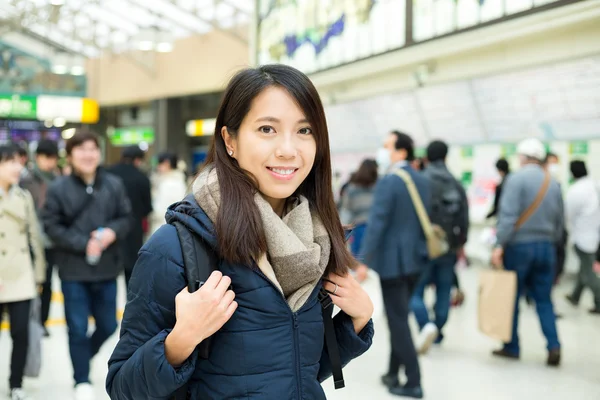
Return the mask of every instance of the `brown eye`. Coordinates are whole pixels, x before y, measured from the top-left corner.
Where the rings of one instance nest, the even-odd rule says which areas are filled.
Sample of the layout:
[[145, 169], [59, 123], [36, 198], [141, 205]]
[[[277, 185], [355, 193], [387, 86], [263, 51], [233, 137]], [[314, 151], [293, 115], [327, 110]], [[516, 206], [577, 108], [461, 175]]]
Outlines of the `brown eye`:
[[311, 128], [305, 127], [307, 128], [304, 128], [300, 129], [298, 133], [302, 134], [303, 135], [311, 135], [313, 133]]
[[263, 126], [259, 128], [259, 131], [265, 134], [269, 134], [274, 133], [274, 129], [270, 126]]

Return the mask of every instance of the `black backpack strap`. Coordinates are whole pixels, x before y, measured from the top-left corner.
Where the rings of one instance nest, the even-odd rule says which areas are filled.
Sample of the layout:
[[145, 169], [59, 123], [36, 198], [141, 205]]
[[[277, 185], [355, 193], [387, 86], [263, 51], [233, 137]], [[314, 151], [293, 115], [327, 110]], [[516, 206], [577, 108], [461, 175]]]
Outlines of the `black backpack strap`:
[[[178, 235], [183, 257], [185, 275], [189, 292], [196, 292], [205, 282], [215, 269], [217, 271], [218, 261], [216, 255], [209, 247], [200, 236], [192, 232], [184, 225], [181, 222], [175, 221], [170, 224], [175, 226]], [[212, 338], [210, 337], [201, 342], [197, 347], [200, 359], [208, 359], [210, 354]], [[188, 385], [190, 384], [186, 383], [176, 392], [172, 398], [174, 400], [185, 400], [189, 399]]]
[[332, 313], [333, 315], [333, 303], [328, 293], [322, 287], [319, 293], [319, 299], [322, 306], [325, 337], [325, 341], [327, 348], [333, 375], [335, 389], [340, 389], [345, 387], [345, 384], [343, 376], [341, 359], [333, 322]]
[[[200, 236], [192, 232], [184, 225], [180, 222], [176, 221], [172, 223], [176, 228], [181, 246], [188, 289], [190, 293], [197, 291], [217, 268], [217, 262], [216, 255], [208, 247], [208, 246]], [[208, 359], [210, 351], [210, 337], [202, 341], [198, 347], [200, 359]]]

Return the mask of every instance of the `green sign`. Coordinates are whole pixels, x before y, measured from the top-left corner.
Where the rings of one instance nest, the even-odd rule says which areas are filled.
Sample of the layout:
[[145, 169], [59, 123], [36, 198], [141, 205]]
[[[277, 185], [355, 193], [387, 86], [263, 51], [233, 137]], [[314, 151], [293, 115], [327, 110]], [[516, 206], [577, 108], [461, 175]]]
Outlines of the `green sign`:
[[37, 100], [36, 96], [32, 96], [13, 94], [0, 94], [0, 117], [4, 118], [27, 119], [37, 119]]
[[514, 144], [504, 144], [501, 151], [502, 157], [507, 158], [516, 155], [516, 145]]
[[472, 172], [470, 171], [465, 171], [467, 172], [463, 172], [461, 176], [461, 182], [463, 186], [467, 187], [471, 185], [472, 183]]
[[471, 146], [466, 146], [461, 149], [462, 155], [465, 158], [472, 158], [473, 156], [473, 147]]
[[415, 157], [420, 158], [425, 157], [426, 155], [426, 149], [424, 148], [416, 148], [415, 151]]
[[582, 141], [577, 141], [579, 142], [574, 142], [570, 143], [570, 154], [573, 155], [587, 155], [588, 153], [588, 142]]
[[147, 144], [151, 144], [155, 141], [155, 136], [153, 128], [147, 127], [137, 128], [115, 128], [107, 130], [107, 135], [112, 145], [117, 146], [121, 146], [134, 145], [145, 141]]

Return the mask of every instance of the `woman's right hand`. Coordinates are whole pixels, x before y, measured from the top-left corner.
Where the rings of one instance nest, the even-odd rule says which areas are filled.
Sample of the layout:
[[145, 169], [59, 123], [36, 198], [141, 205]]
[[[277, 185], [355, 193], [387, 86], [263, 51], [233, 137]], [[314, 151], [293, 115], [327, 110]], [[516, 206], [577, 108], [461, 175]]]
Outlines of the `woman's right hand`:
[[190, 293], [186, 287], [175, 297], [176, 313], [176, 323], [171, 333], [167, 336], [165, 343], [167, 360], [174, 366], [181, 365], [189, 356], [198, 344], [218, 331], [231, 317], [237, 308], [237, 302], [234, 301], [235, 295], [233, 291], [228, 289], [231, 284], [231, 279], [220, 272], [215, 270], [201, 288], [194, 293]]

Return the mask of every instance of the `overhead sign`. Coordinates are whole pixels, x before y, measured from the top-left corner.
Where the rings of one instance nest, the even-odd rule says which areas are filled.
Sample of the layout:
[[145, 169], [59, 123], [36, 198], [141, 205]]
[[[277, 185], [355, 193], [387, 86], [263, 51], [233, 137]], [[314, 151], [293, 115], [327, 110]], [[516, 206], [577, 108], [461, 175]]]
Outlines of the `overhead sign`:
[[87, 98], [60, 96], [48, 96], [46, 95], [34, 96], [15, 94], [0, 94], [0, 118], [15, 119], [42, 120], [40, 121], [52, 120], [56, 118], [63, 118], [68, 122], [92, 124], [98, 122], [99, 116], [99, 107], [96, 101]]
[[216, 119], [213, 118], [211, 119], [193, 120], [188, 122], [186, 125], [186, 131], [187, 135], [192, 137], [199, 136], [205, 136], [214, 135], [214, 131], [216, 126]]
[[36, 109], [37, 99], [35, 96], [31, 96], [12, 94], [4, 95], [0, 94], [0, 117], [4, 118], [27, 119], [36, 119]]
[[155, 139], [155, 133], [153, 128], [149, 127], [132, 127], [130, 128], [113, 128], [107, 130], [107, 135], [111, 144], [115, 146], [125, 146], [138, 144], [144, 142], [151, 145]]

